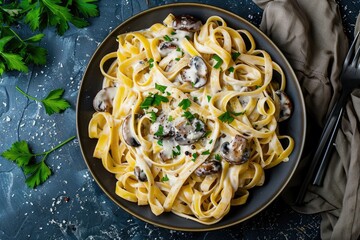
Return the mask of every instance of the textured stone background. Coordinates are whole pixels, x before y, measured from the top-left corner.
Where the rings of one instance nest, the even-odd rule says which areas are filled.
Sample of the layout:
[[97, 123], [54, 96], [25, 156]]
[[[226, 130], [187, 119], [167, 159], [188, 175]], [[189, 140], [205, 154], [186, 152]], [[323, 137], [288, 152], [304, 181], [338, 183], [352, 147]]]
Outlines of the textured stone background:
[[[24, 175], [14, 164], [0, 157], [0, 239], [152, 239], [305, 239], [320, 239], [319, 227], [320, 217], [299, 214], [293, 211], [279, 199], [258, 215], [243, 223], [227, 229], [201, 233], [187, 233], [163, 229], [143, 222], [128, 214], [107, 198], [95, 183], [82, 158], [77, 139], [50, 155], [47, 161], [54, 173], [46, 183], [34, 190], [28, 189], [24, 182]], [[32, 67], [28, 74], [16, 73], [4, 74], [0, 80], [0, 142], [0, 152], [7, 150], [14, 141], [27, 140], [34, 153], [47, 150], [76, 133], [75, 118], [76, 100], [80, 82], [86, 66], [94, 51], [104, 38], [122, 21], [148, 8], [169, 3], [186, 1], [171, 1], [149, 0], [147, 5], [146, 0], [132, 0], [117, 1], [103, 0], [99, 2], [100, 17], [91, 19], [91, 26], [81, 30], [73, 28], [60, 37], [55, 34], [53, 29], [43, 31], [46, 35], [39, 45], [48, 49], [48, 64], [43, 67]], [[41, 98], [45, 97], [49, 91], [55, 88], [66, 88], [64, 96], [73, 106], [62, 114], [48, 116], [41, 105], [28, 100], [14, 89], [18, 86], [33, 96]], [[236, 13], [258, 26], [261, 20], [262, 12], [251, 0], [206, 0], [202, 1], [192, 1], [215, 5]], [[346, 32], [350, 38], [360, 6], [360, 1], [338, 0]], [[29, 29], [19, 26], [21, 34], [29, 34]]]

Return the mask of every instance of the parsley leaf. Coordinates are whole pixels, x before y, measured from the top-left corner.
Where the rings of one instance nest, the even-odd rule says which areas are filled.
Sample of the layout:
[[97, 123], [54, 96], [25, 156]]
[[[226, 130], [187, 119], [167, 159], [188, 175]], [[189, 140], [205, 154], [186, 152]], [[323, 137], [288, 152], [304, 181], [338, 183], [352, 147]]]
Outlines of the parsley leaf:
[[147, 109], [151, 106], [160, 106], [162, 102], [169, 102], [168, 98], [163, 96], [159, 95], [157, 93], [153, 95], [151, 95], [145, 98], [143, 102], [141, 103], [140, 108], [143, 109]]
[[181, 154], [181, 149], [179, 145], [176, 146], [177, 151], [173, 150], [172, 149], [173, 158], [174, 158], [179, 155]]
[[20, 167], [27, 165], [30, 161], [33, 156], [34, 158], [34, 154], [32, 154], [26, 141], [19, 141], [12, 144], [11, 148], [3, 152], [1, 155], [3, 157], [14, 162]]
[[191, 112], [187, 111], [185, 111], [183, 115], [181, 116], [183, 116], [189, 120], [191, 120], [195, 118], [195, 117]]
[[229, 123], [229, 124], [234, 121], [234, 116], [233, 118], [229, 112], [226, 112], [222, 114], [217, 118], [220, 120], [225, 123]]
[[35, 101], [40, 102], [42, 103], [45, 108], [46, 114], [51, 115], [55, 113], [60, 113], [60, 112], [65, 110], [70, 107], [70, 106], [69, 102], [62, 98], [63, 92], [64, 94], [64, 89], [56, 89], [50, 92], [47, 97], [41, 100], [33, 97], [29, 95], [22, 90], [18, 87], [15, 88], [22, 94], [28, 98]]
[[191, 103], [192, 102], [188, 99], [183, 99], [178, 105], [180, 108], [181, 106], [183, 110], [185, 110], [190, 107]]
[[215, 160], [220, 161], [221, 161], [221, 156], [218, 154], [215, 155]]
[[207, 95], [207, 101], [210, 102], [211, 98], [211, 96], [209, 95]]
[[167, 86], [162, 85], [155, 83], [155, 88], [160, 91], [160, 92], [165, 93], [165, 91], [167, 87]]
[[164, 38], [165, 41], [171, 42], [172, 41], [172, 37], [171, 39], [168, 35], [165, 35]]
[[230, 67], [229, 69], [228, 67], [228, 71], [232, 73], [233, 71], [234, 73], [234, 67]]
[[240, 56], [240, 53], [238, 52], [232, 52], [231, 54], [233, 62], [234, 61]]
[[163, 130], [164, 130], [162, 125], [159, 125], [159, 127], [156, 133], [153, 134], [158, 137], [162, 137], [163, 135]]
[[162, 141], [161, 139], [157, 141], [157, 144], [161, 146], [163, 146], [163, 139]]
[[[2, 153], [1, 152], [1, 156], [7, 159], [16, 163], [18, 167], [22, 169], [26, 177], [25, 181], [29, 188], [34, 188], [46, 181], [51, 174], [50, 168], [46, 165], [45, 161], [48, 155], [57, 149], [58, 149], [67, 143], [73, 140], [77, 136], [73, 136], [59, 144], [55, 147], [49, 150], [39, 154], [34, 154], [30, 151], [27, 141], [22, 141], [14, 142], [10, 148]], [[36, 162], [36, 156], [43, 156], [41, 162]]]
[[208, 150], [207, 150], [201, 153], [203, 154], [200, 155], [210, 155], [210, 151]]
[[173, 116], [171, 115], [169, 115], [168, 120], [169, 122], [173, 121]]
[[213, 58], [216, 62], [216, 64], [214, 66], [215, 69], [219, 69], [223, 62], [223, 61], [219, 56], [215, 54], [214, 56], [213, 54], [212, 60]]
[[156, 120], [157, 118], [157, 117], [155, 112], [153, 111], [147, 113], [150, 114], [150, 119], [153, 124]]
[[169, 179], [167, 175], [166, 175], [162, 177], [161, 180], [162, 182], [169, 181]]
[[198, 153], [193, 153], [192, 155], [192, 159], [191, 159], [194, 163], [195, 161], [199, 155]]

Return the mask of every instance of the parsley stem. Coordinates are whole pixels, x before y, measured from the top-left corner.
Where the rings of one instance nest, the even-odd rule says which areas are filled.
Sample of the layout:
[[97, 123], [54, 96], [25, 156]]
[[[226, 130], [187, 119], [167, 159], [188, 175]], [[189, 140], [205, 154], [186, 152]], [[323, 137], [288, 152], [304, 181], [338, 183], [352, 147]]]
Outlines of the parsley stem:
[[38, 102], [40, 102], [42, 101], [34, 97], [29, 95], [29, 94], [26, 93], [17, 86], [16, 87], [17, 92], [18, 91], [25, 96], [30, 99]]
[[46, 156], [47, 158], [47, 155], [63, 146], [74, 139], [75, 137], [76, 139], [76, 136], [72, 136], [53, 148], [49, 150], [42, 153], [36, 154], [34, 154], [34, 156], [38, 156], [45, 155], [42, 160], [42, 161], [45, 160]]
[[7, 29], [10, 30], [16, 38], [18, 38], [19, 41], [23, 43], [24, 43], [23, 39], [13, 30], [10, 28]]

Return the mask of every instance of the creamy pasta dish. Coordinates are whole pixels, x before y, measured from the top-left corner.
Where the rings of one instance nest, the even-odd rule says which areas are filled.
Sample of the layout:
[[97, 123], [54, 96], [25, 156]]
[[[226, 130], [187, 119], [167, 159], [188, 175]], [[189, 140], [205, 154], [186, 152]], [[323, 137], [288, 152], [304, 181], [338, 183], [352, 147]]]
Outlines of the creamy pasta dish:
[[[103, 87], [96, 96], [93, 103], [96, 111], [89, 124], [89, 137], [98, 139], [93, 156], [102, 160], [103, 165], [117, 180], [114, 190], [119, 197], [141, 205], [148, 205], [156, 216], [168, 212], [205, 224], [213, 224], [221, 220], [229, 211], [232, 206], [245, 204], [249, 195], [249, 189], [263, 185], [265, 178], [265, 170], [287, 160], [294, 147], [294, 141], [290, 136], [280, 135], [278, 124], [290, 117], [292, 109], [291, 101], [284, 91], [286, 82], [285, 76], [279, 65], [272, 61], [271, 57], [266, 51], [257, 49], [252, 35], [247, 30], [236, 30], [227, 26], [226, 22], [218, 16], [212, 16], [204, 23], [191, 16], [174, 16], [170, 13], [163, 22], [154, 24], [147, 29], [119, 35], [117, 38], [118, 50], [103, 57], [100, 66], [103, 76]], [[112, 64], [106, 69], [103, 65], [107, 62]]]

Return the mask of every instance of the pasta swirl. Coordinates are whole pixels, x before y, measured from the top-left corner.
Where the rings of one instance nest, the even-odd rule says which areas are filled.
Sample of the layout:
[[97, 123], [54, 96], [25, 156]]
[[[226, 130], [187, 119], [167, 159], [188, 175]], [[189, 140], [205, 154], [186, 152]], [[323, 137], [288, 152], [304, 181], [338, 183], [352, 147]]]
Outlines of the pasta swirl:
[[[115, 191], [120, 197], [140, 205], [149, 205], [155, 216], [170, 211], [180, 216], [205, 224], [213, 224], [221, 220], [230, 210], [231, 206], [241, 205], [246, 203], [251, 188], [263, 185], [265, 178], [265, 169], [273, 167], [282, 162], [287, 161], [294, 147], [294, 140], [289, 136], [279, 134], [278, 123], [284, 120], [291, 114], [291, 103], [285, 93], [286, 81], [285, 76], [280, 66], [274, 62], [266, 51], [258, 49], [251, 34], [245, 30], [237, 30], [230, 28], [224, 20], [217, 16], [212, 16], [203, 24], [191, 16], [176, 17], [169, 13], [163, 24], [157, 23], [144, 30], [118, 35], [118, 50], [103, 57], [100, 66], [103, 77], [103, 87], [94, 100], [94, 107], [97, 111], [93, 116], [89, 124], [89, 138], [98, 139], [93, 156], [101, 160], [106, 170], [114, 174], [117, 180]], [[103, 69], [106, 61], [113, 61], [108, 70]]]

